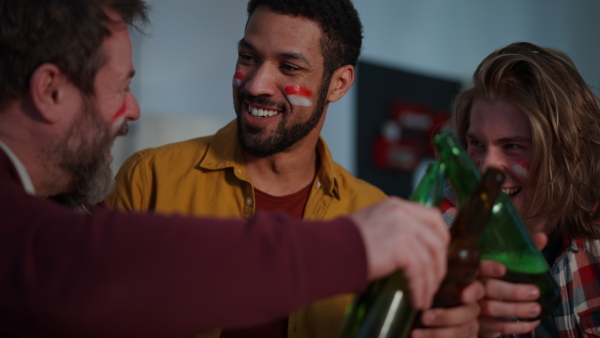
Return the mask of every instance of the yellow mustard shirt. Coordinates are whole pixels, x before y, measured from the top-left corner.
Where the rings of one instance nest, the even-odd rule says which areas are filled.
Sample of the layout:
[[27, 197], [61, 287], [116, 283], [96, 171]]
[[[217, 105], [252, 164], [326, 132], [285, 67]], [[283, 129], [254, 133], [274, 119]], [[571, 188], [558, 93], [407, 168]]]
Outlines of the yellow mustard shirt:
[[[242, 151], [237, 140], [237, 124], [233, 121], [218, 131], [215, 135], [188, 140], [138, 152], [131, 156], [124, 164], [117, 175], [117, 188], [106, 200], [109, 206], [127, 210], [145, 211], [150, 210], [170, 214], [174, 213], [195, 215], [251, 218], [254, 214], [254, 193], [252, 183], [247, 175]], [[348, 214], [386, 198], [382, 191], [370, 184], [355, 177], [334, 161], [324, 141], [320, 137], [317, 147], [321, 164], [313, 183], [305, 209], [303, 219], [325, 220]], [[299, 338], [323, 338], [336, 337], [344, 318], [345, 310], [352, 300], [352, 295], [343, 295], [315, 302], [291, 315], [288, 322], [288, 337]], [[204, 338], [219, 337], [220, 331], [216, 330], [197, 336]]]

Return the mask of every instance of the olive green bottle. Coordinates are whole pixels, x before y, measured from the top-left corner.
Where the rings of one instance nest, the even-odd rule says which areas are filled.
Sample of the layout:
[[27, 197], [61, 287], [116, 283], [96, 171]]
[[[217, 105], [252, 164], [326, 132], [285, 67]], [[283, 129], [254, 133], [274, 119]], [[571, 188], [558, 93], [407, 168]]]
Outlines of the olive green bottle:
[[[352, 305], [348, 308], [345, 320], [338, 337], [343, 338], [349, 338], [353, 337], [368, 338], [376, 337], [381, 338], [403, 338], [408, 336], [415, 318], [416, 312], [411, 303], [407, 282], [401, 271], [397, 271], [391, 275], [370, 284], [367, 290], [356, 297]], [[427, 206], [437, 206], [441, 203], [445, 179], [444, 172], [444, 165], [438, 162], [434, 162], [429, 165], [425, 174], [409, 199]]]
[[[550, 273], [548, 265], [542, 253], [537, 249], [525, 224], [508, 196], [501, 192], [495, 204], [490, 221], [484, 231], [480, 241], [482, 253], [482, 258], [501, 262], [507, 267], [507, 273], [502, 279], [512, 282], [535, 284], [540, 290], [540, 296], [538, 300], [542, 307], [542, 312], [537, 318], [541, 318], [551, 314], [561, 301], [561, 295], [558, 285]], [[481, 176], [478, 170], [463, 147], [451, 134], [446, 132], [438, 135], [434, 138], [434, 143], [441, 161], [446, 165], [447, 176], [458, 198], [460, 207], [475, 188]]]
[[501, 190], [501, 186], [504, 179], [504, 173], [494, 168], [490, 168], [485, 173], [480, 183], [473, 192], [462, 205], [450, 229], [451, 239], [449, 246], [447, 260], [447, 273], [435, 296], [433, 306], [434, 308], [443, 307], [454, 307], [462, 304], [460, 297], [463, 289], [474, 281], [478, 271], [481, 258], [481, 251], [479, 242], [485, 228], [489, 221], [492, 214], [492, 209]]

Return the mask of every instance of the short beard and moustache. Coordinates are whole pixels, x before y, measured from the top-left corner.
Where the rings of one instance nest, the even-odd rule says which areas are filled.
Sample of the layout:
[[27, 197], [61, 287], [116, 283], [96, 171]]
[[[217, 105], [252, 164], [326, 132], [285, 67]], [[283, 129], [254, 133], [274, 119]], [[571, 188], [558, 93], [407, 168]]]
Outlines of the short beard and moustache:
[[[110, 164], [112, 159], [109, 152], [115, 137], [111, 135], [111, 126], [101, 119], [101, 115], [90, 98], [84, 95], [83, 100], [83, 110], [71, 127], [67, 135], [56, 143], [54, 148], [55, 156], [59, 161], [59, 166], [73, 178], [69, 194], [80, 199], [85, 203], [91, 205], [101, 202], [114, 188], [114, 179]], [[124, 135], [129, 130], [125, 122], [117, 134]]]
[[[318, 93], [317, 102], [308, 121], [293, 125], [287, 129], [285, 125], [289, 115], [285, 104], [280, 102], [275, 102], [268, 97], [260, 96], [253, 96], [245, 92], [240, 92], [238, 101], [239, 103], [235, 108], [237, 116], [238, 132], [238, 140], [244, 152], [253, 156], [264, 158], [281, 152], [287, 149], [308, 135], [318, 124], [324, 112], [330, 77], [329, 80], [323, 79]], [[244, 101], [270, 107], [280, 108], [281, 120], [274, 134], [266, 138], [260, 138], [260, 134], [263, 128], [249, 125], [243, 125], [241, 117], [241, 106]]]

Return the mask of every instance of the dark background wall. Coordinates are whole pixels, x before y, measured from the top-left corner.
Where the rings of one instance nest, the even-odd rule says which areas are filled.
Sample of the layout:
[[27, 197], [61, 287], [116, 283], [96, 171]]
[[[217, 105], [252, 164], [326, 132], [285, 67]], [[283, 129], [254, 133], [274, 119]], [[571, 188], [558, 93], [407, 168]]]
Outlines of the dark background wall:
[[[427, 76], [366, 62], [360, 62], [358, 67], [357, 116], [356, 130], [357, 168], [357, 176], [378, 187], [388, 194], [407, 198], [412, 190], [413, 170], [377, 166], [373, 158], [374, 152], [382, 151], [382, 147], [375, 145], [374, 141], [381, 136], [382, 127], [386, 120], [398, 121], [394, 119], [398, 112], [398, 105], [406, 107], [412, 105], [418, 110], [427, 110], [431, 116], [448, 118], [452, 101], [460, 89], [460, 82]], [[430, 142], [430, 136], [427, 132], [423, 133], [406, 128], [402, 128], [402, 139], [415, 141], [421, 144], [421, 160], [426, 160], [431, 157], [429, 152]]]

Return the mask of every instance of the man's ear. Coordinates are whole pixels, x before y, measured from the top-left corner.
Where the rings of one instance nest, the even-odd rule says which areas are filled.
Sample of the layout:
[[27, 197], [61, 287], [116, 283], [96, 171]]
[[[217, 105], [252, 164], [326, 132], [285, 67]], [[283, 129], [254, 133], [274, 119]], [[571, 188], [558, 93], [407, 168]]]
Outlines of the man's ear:
[[39, 66], [33, 73], [31, 77], [29, 86], [32, 102], [39, 114], [41, 118], [49, 122], [56, 122], [69, 113], [69, 108], [78, 102], [77, 98], [73, 97], [78, 91], [63, 72], [55, 65], [50, 63], [46, 63]]
[[334, 102], [342, 98], [348, 91], [354, 82], [355, 70], [352, 65], [345, 65], [336, 70], [333, 74], [330, 83], [327, 100], [329, 102]]

